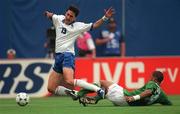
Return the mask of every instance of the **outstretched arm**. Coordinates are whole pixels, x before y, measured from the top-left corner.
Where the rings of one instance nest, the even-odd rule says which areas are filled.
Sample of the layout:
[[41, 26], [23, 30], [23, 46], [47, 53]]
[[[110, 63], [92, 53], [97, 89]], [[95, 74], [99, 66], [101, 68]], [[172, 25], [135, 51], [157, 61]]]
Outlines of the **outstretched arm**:
[[150, 90], [145, 90], [145, 91], [138, 95], [132, 96], [127, 96], [125, 97], [127, 102], [131, 102], [145, 98], [152, 95], [152, 91]]
[[105, 10], [105, 15], [100, 19], [93, 24], [93, 29], [95, 29], [101, 26], [104, 22], [105, 21], [106, 21], [111, 17], [112, 17], [114, 13], [115, 13], [113, 8], [111, 6], [109, 9]]

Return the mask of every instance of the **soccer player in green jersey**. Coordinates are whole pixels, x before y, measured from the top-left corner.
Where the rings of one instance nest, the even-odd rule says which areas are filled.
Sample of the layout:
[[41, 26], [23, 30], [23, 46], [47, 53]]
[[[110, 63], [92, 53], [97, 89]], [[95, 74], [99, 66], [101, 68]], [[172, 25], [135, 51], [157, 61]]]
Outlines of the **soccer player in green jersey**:
[[[151, 80], [148, 82], [142, 87], [133, 91], [128, 91], [122, 87], [112, 82], [103, 80], [100, 81], [101, 87], [102, 88], [104, 88], [106, 93], [106, 98], [114, 104], [114, 105], [119, 106], [128, 106], [126, 105], [133, 106], [143, 106], [150, 105], [158, 103], [164, 105], [172, 105], [171, 101], [169, 101], [166, 95], [160, 87], [161, 81], [162, 83], [164, 76], [162, 75], [164, 74], [159, 71], [154, 71], [151, 76]], [[87, 104], [95, 104], [102, 98], [98, 96], [92, 97], [88, 97], [85, 95], [92, 91], [90, 91], [85, 89], [81, 89], [77, 94], [73, 94], [73, 92], [67, 91], [68, 96], [69, 95], [75, 100], [79, 99], [80, 103], [82, 103], [85, 107], [86, 105]]]

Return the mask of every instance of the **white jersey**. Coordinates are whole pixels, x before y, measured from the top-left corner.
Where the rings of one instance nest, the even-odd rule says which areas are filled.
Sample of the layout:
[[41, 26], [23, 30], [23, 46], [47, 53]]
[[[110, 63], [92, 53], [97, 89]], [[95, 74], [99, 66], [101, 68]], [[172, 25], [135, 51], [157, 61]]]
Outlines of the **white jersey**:
[[56, 30], [56, 43], [55, 52], [57, 53], [70, 52], [74, 54], [75, 54], [74, 49], [74, 47], [75, 41], [80, 34], [86, 31], [89, 31], [91, 29], [92, 25], [92, 23], [86, 24], [82, 22], [75, 22], [69, 25], [67, 25], [62, 21], [66, 18], [65, 17], [64, 15], [58, 15], [54, 14], [52, 17], [52, 20]]

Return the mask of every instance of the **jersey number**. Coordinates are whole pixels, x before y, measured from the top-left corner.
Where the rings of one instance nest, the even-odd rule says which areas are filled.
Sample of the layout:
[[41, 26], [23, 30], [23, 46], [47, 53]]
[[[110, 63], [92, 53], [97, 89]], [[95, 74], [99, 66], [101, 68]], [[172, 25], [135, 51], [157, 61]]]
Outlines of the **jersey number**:
[[67, 30], [66, 28], [62, 28], [61, 33], [66, 34]]

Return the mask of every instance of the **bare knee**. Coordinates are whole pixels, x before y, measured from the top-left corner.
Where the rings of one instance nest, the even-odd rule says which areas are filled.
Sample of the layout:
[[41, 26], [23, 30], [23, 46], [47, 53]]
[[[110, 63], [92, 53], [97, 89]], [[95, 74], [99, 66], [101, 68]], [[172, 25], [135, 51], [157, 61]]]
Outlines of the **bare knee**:
[[55, 87], [48, 85], [47, 89], [48, 91], [49, 92], [54, 94], [55, 92], [56, 87]]
[[104, 80], [100, 80], [101, 87], [106, 88], [104, 89], [108, 89], [109, 86], [113, 84], [113, 82]]
[[74, 84], [74, 80], [72, 79], [73, 80], [67, 79], [64, 81], [68, 84], [73, 86]]
[[48, 82], [47, 90], [51, 93], [55, 93], [56, 88], [59, 86], [60, 82], [61, 79], [59, 74], [58, 74], [54, 71], [52, 71], [49, 77]]

